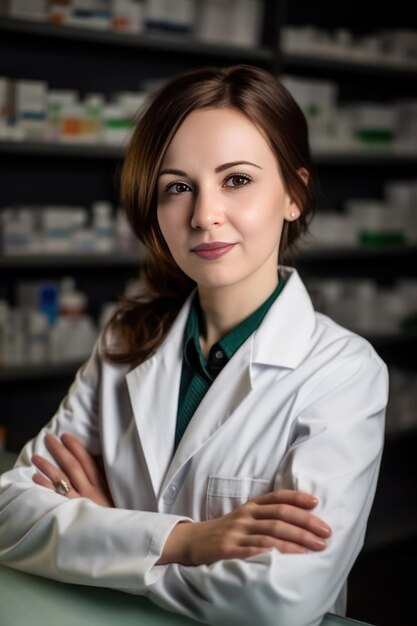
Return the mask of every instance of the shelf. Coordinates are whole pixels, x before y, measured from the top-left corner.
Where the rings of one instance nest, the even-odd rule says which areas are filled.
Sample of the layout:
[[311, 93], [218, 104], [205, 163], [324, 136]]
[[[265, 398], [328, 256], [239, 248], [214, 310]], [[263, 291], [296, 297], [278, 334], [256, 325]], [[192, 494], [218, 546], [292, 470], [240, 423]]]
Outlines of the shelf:
[[21, 33], [50, 38], [62, 39], [114, 46], [183, 54], [230, 58], [269, 62], [274, 61], [275, 51], [264, 47], [252, 48], [202, 42], [190, 36], [149, 35], [130, 33], [120, 33], [109, 30], [98, 30], [67, 26], [58, 26], [43, 22], [6, 18], [0, 18], [0, 31]]
[[[0, 30], [4, 32], [24, 33], [42, 37], [99, 43], [111, 46], [127, 47], [165, 52], [218, 57], [234, 57], [238, 59], [265, 61], [273, 61], [277, 51], [264, 47], [250, 48], [246, 47], [204, 42], [197, 40], [190, 35], [147, 35], [139, 33], [121, 33], [110, 30], [103, 30], [66, 26], [58, 26], [44, 22], [7, 18], [0, 18]], [[312, 50], [304, 52], [284, 52], [282, 58], [284, 65], [378, 75], [382, 77], [411, 77], [417, 75], [417, 65], [401, 61], [392, 60], [388, 58], [374, 61], [367, 61], [344, 58], [338, 58]]]
[[21, 155], [50, 156], [101, 159], [118, 159], [122, 157], [123, 153], [123, 148], [104, 144], [77, 144], [53, 142], [41, 141], [0, 141], [0, 154], [14, 154]]
[[74, 376], [77, 370], [83, 363], [79, 361], [72, 361], [70, 362], [49, 364], [45, 364], [21, 366], [8, 367], [0, 368], [0, 383], [7, 382], [16, 382], [25, 380], [48, 379], [63, 377], [69, 377]]
[[66, 267], [112, 267], [116, 266], [121, 267], [139, 267], [142, 260], [138, 254], [125, 254], [113, 252], [108, 253], [84, 254], [66, 254], [24, 255], [6, 256], [0, 257], [0, 270], [4, 269], [25, 268], [37, 268]]
[[298, 253], [298, 257], [301, 262], [310, 262], [332, 260], [342, 260], [379, 259], [384, 262], [406, 256], [409, 258], [417, 257], [417, 245], [405, 245], [388, 246], [373, 248], [364, 246], [318, 247], [300, 247]]
[[312, 157], [315, 164], [321, 166], [363, 166], [400, 166], [406, 164], [417, 164], [417, 152], [408, 152], [399, 150], [395, 148], [385, 149], [375, 147], [369, 150], [363, 149], [345, 150], [347, 151], [339, 150], [312, 150]]
[[[0, 270], [6, 270], [32, 268], [71, 267], [77, 268], [88, 267], [138, 267], [143, 261], [143, 253], [124, 253], [115, 251], [110, 253], [97, 253], [85, 254], [81, 253], [49, 254], [29, 254], [0, 256]], [[297, 254], [297, 261], [304, 263], [325, 262], [329, 260], [362, 260], [380, 259], [384, 261], [390, 261], [397, 258], [407, 257], [408, 259], [417, 257], [417, 246], [403, 246], [378, 248], [354, 247], [336, 248], [332, 247], [326, 248], [301, 248]]]
[[[74, 374], [81, 364], [79, 361], [75, 362], [47, 364], [7, 367], [0, 368], [0, 382], [27, 380], [45, 378], [53, 378], [70, 375]], [[391, 335], [383, 335], [365, 336], [371, 343], [378, 346], [385, 345], [402, 345], [409, 346], [413, 344], [417, 344], [417, 334], [413, 335], [405, 335], [393, 334]], [[417, 433], [417, 425], [409, 428], [390, 430], [386, 432], [388, 439], [395, 439], [403, 437], [410, 432]]]
[[388, 59], [369, 61], [332, 57], [328, 54], [317, 52], [312, 50], [307, 52], [283, 52], [282, 58], [285, 70], [295, 67], [300, 68], [318, 69], [322, 70], [371, 75], [383, 78], [408, 78], [417, 77], [417, 64], [409, 63], [406, 61], [396, 61]]
[[[80, 144], [40, 141], [21, 141], [0, 140], [0, 154], [9, 154], [82, 158], [103, 159], [120, 159], [123, 155], [123, 147], [103, 144]], [[362, 150], [348, 150], [344, 152], [340, 150], [330, 151], [313, 151], [313, 160], [318, 165], [348, 166], [353, 165], [387, 165], [391, 166], [417, 163], [417, 151], [412, 153], [390, 150], [384, 150], [376, 148], [368, 151]]]

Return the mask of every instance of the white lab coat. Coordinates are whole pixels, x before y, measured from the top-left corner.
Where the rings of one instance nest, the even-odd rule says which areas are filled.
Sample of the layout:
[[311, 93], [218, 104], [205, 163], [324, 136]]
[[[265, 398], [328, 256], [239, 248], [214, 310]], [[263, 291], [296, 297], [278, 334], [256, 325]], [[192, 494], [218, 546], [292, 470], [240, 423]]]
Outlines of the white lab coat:
[[[318, 625], [325, 611], [343, 612], [345, 581], [363, 542], [368, 515], [373, 501], [382, 450], [387, 389], [387, 368], [369, 343], [315, 311], [297, 272], [287, 267], [288, 282], [255, 333], [239, 349], [214, 382], [193, 417], [174, 455], [173, 448], [182, 356], [182, 341], [191, 299], [186, 302], [158, 352], [130, 372], [128, 367], [106, 363], [101, 359], [99, 341], [89, 361], [78, 371], [76, 379], [51, 422], [23, 449], [15, 468], [0, 477], [0, 561], [12, 567], [69, 582], [115, 588], [147, 596], [159, 605], [210, 624], [280, 626]], [[180, 519], [203, 520], [223, 515], [254, 496], [279, 488], [293, 488], [311, 492], [320, 499], [315, 512], [328, 522], [334, 532], [323, 552], [289, 555], [274, 550], [246, 560], [223, 560], [210, 566], [156, 565], [169, 532]], [[42, 440], [48, 431], [58, 435], [66, 431], [76, 434], [94, 453], [102, 453], [115, 508], [103, 508], [86, 499], [68, 499], [32, 483], [31, 454], [49, 455]]]

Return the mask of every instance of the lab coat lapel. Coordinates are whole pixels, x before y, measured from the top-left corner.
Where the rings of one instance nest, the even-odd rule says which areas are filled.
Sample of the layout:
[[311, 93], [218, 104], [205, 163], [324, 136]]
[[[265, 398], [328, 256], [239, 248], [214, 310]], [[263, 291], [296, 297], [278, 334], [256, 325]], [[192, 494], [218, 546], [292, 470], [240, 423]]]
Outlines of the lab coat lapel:
[[250, 373], [250, 365], [251, 341], [247, 341], [236, 353], [210, 387], [194, 414], [179, 444], [163, 484], [161, 493], [175, 475], [196, 453], [214, 433], [218, 431], [250, 392], [252, 388]]
[[191, 299], [191, 295], [182, 308], [167, 336], [154, 355], [129, 372], [126, 377], [130, 397], [137, 428], [156, 499], [159, 493], [161, 485], [172, 457], [181, 371], [183, 334], [188, 314]]
[[297, 271], [292, 268], [280, 266], [286, 280], [285, 288], [271, 307], [258, 330], [254, 334], [252, 358], [252, 376], [257, 365], [265, 366], [273, 366], [288, 369], [295, 369], [305, 356], [310, 344], [310, 339], [314, 330], [316, 321], [314, 308], [309, 295]]

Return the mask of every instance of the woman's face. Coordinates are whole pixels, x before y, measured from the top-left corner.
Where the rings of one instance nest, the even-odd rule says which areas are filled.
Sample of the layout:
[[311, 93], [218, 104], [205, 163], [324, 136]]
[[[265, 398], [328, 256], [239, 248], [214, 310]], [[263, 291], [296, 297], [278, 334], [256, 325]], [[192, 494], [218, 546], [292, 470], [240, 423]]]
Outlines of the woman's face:
[[193, 111], [184, 121], [174, 136], [164, 156], [158, 180], [157, 213], [160, 229], [176, 263], [202, 289], [223, 288], [231, 286], [248, 290], [248, 296], [258, 289], [273, 289], [277, 282], [278, 249], [284, 220], [297, 219], [300, 210], [291, 200], [284, 186], [275, 155], [259, 130], [244, 114], [234, 108], [217, 108]]

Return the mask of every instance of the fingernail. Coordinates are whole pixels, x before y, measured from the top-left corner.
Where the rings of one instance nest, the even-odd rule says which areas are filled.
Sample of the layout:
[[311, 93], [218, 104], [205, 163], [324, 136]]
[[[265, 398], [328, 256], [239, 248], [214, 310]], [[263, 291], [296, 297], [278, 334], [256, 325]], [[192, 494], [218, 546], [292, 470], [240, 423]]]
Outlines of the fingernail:
[[321, 549], [325, 547], [326, 546], [326, 542], [323, 540], [318, 538], [314, 540], [314, 545], [317, 549]]

